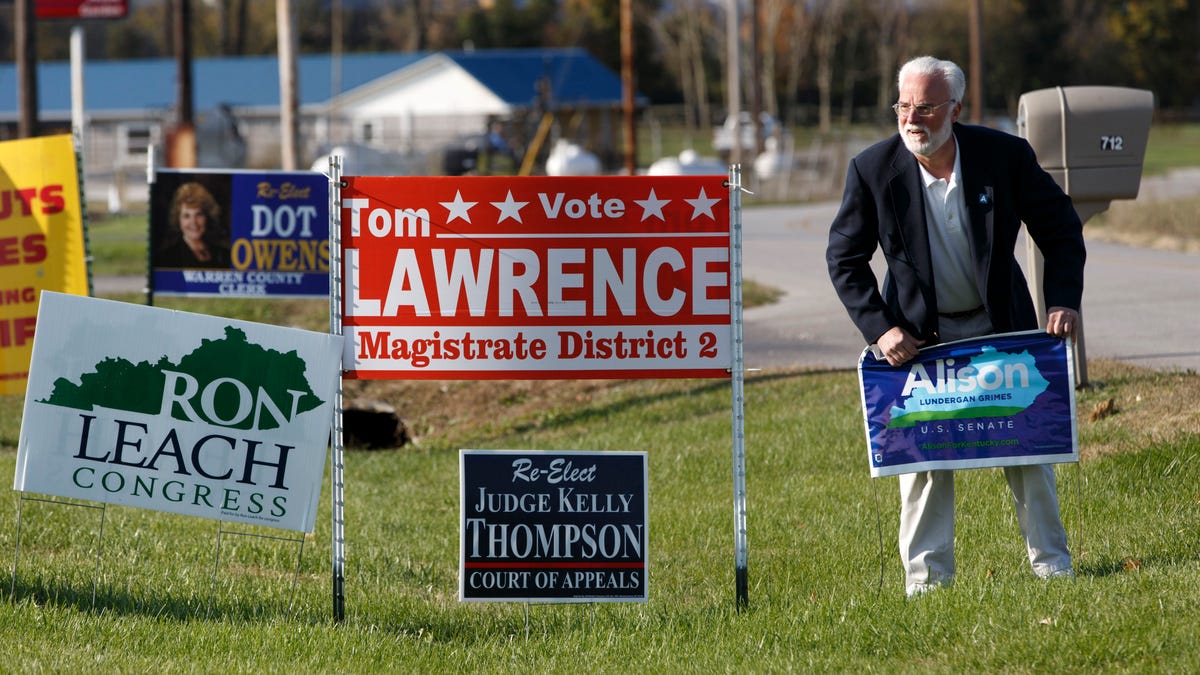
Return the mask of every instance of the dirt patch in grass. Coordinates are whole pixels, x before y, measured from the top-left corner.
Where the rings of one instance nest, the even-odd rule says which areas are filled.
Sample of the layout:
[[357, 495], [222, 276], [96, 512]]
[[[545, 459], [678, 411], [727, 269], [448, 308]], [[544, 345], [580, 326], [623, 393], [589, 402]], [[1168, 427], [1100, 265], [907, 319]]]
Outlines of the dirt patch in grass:
[[1089, 361], [1089, 380], [1093, 385], [1076, 393], [1081, 458], [1085, 460], [1121, 452], [1136, 451], [1151, 445], [1173, 442], [1188, 436], [1200, 436], [1200, 374], [1190, 371], [1163, 372], [1142, 368], [1114, 361]]
[[417, 445], [436, 444], [453, 444], [456, 440], [481, 437], [520, 427], [535, 427], [555, 413], [585, 405], [595, 397], [629, 383], [619, 380], [482, 380], [478, 381], [345, 381], [344, 397], [382, 401], [395, 407]]
[[[518, 429], [535, 429], [558, 416], [627, 389], [642, 393], [684, 385], [669, 381], [587, 380], [477, 381], [345, 381], [345, 396], [383, 401], [395, 407], [419, 446], [455, 447], [458, 442], [487, 438]], [[1148, 445], [1172, 442], [1189, 435], [1200, 436], [1200, 374], [1193, 372], [1168, 372], [1151, 370], [1114, 361], [1089, 361], [1090, 386], [1077, 391], [1077, 411], [1081, 458], [1087, 460], [1122, 452], [1138, 451]], [[828, 377], [841, 377], [841, 373], [831, 373]]]

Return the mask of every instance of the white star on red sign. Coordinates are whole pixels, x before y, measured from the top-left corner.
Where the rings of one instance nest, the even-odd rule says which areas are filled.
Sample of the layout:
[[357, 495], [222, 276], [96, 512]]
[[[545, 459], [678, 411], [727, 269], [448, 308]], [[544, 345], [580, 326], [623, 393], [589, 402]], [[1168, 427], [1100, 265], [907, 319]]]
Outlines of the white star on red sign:
[[510, 189], [504, 202], [492, 202], [490, 203], [500, 211], [500, 215], [497, 222], [499, 223], [509, 218], [516, 220], [519, 224], [523, 222], [520, 215], [520, 209], [529, 203], [526, 201], [515, 201]]
[[643, 221], [652, 216], [654, 216], [665, 222], [665, 218], [662, 211], [664, 206], [668, 204], [671, 200], [658, 199], [653, 188], [651, 188], [648, 198], [644, 200], [634, 200], [635, 203], [642, 207], [643, 213], [641, 220]]
[[693, 206], [693, 213], [690, 219], [694, 220], [702, 214], [706, 215], [715, 221], [715, 216], [713, 212], [713, 206], [720, 201], [718, 198], [707, 198], [704, 188], [701, 188], [698, 197], [694, 199], [685, 199], [685, 201]]
[[478, 203], [476, 202], [467, 202], [462, 199], [461, 191], [456, 191], [455, 198], [453, 202], [438, 202], [449, 211], [446, 223], [448, 224], [459, 218], [463, 220], [470, 224], [469, 209]]

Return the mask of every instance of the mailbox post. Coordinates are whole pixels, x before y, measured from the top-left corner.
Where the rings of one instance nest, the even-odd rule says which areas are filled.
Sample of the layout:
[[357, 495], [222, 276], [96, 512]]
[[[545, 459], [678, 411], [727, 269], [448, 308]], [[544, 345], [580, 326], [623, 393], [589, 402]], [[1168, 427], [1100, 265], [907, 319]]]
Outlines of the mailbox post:
[[[1024, 93], [1018, 101], [1017, 131], [1032, 145], [1040, 164], [1072, 199], [1076, 211], [1084, 222], [1107, 209], [1113, 199], [1134, 199], [1138, 193], [1154, 104], [1153, 93], [1145, 90], [1099, 86], [1076, 86], [1045, 89]], [[1027, 272], [1040, 324], [1045, 327], [1046, 310], [1042, 288], [1045, 261], [1031, 238], [1027, 236]], [[1081, 324], [1075, 342], [1077, 385], [1088, 384], [1083, 328]]]

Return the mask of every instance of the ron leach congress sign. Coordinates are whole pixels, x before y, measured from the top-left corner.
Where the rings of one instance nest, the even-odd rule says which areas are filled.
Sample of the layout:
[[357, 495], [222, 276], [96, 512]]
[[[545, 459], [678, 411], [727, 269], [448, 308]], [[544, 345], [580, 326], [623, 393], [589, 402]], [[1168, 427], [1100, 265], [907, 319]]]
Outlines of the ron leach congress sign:
[[545, 601], [554, 602], [643, 601], [647, 599], [646, 569], [648, 529], [646, 452], [508, 451], [464, 450], [460, 452], [461, 474], [461, 543], [460, 598], [465, 601]]
[[348, 177], [341, 192], [346, 376], [352, 378], [398, 378], [727, 377], [730, 360], [729, 194], [721, 176], [701, 177], [440, 178]]
[[55, 293], [43, 293], [20, 435], [13, 489], [308, 532], [313, 532], [339, 368], [340, 336], [324, 334]]

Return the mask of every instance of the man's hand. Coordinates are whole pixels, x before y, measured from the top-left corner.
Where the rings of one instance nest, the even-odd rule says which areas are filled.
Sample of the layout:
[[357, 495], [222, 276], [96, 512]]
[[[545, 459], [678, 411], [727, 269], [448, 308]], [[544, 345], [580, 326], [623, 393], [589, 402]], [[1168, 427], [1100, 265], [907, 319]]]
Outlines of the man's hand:
[[890, 329], [876, 340], [877, 345], [890, 366], [899, 366], [917, 356], [919, 348], [926, 343], [922, 340], [918, 340], [903, 329], [897, 326]]
[[1046, 331], [1050, 334], [1062, 338], [1075, 335], [1080, 325], [1080, 317], [1077, 311], [1064, 307], [1049, 307], [1047, 314], [1047, 322]]

